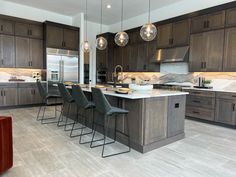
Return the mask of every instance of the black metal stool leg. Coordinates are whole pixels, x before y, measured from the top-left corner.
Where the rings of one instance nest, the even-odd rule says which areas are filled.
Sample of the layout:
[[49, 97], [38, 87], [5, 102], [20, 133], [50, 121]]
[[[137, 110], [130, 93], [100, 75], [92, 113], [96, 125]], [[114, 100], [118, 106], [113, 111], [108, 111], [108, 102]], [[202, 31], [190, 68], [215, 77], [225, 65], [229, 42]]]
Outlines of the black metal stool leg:
[[37, 119], [35, 120], [39, 121], [40, 112], [41, 112], [42, 105], [40, 105], [37, 115]]

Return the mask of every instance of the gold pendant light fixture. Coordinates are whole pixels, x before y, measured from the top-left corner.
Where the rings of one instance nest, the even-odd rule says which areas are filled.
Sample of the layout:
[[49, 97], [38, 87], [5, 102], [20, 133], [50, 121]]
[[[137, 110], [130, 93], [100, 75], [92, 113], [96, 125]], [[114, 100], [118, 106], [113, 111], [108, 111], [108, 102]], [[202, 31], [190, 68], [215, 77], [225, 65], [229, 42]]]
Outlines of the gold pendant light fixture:
[[88, 6], [87, 0], [86, 1], [86, 7], [85, 22], [85, 40], [82, 44], [81, 47], [83, 51], [83, 52], [88, 53], [90, 52], [91, 48], [91, 47], [87, 39], [87, 22], [88, 18], [87, 20], [88, 14], [87, 10], [88, 12], [87, 8], [88, 10], [87, 6]]
[[116, 45], [117, 43], [117, 45], [122, 47], [127, 45], [129, 40], [129, 37], [127, 33], [123, 31], [123, 8], [124, 8], [123, 4], [123, 0], [122, 0], [121, 11], [121, 31], [119, 32], [115, 35], [115, 40], [114, 38]]
[[142, 26], [141, 30], [140, 31], [140, 35], [143, 40], [147, 41], [151, 41], [155, 39], [157, 35], [157, 30], [156, 26], [151, 23], [150, 20], [150, 15], [151, 11], [150, 9], [151, 5], [150, 0], [149, 1], [149, 10], [148, 19], [148, 23]]
[[[103, 37], [101, 36], [97, 38], [96, 41], [96, 45], [97, 49], [101, 50], [105, 50], [107, 46], [107, 40]], [[103, 14], [102, 11], [103, 13], [103, 4], [102, 0], [101, 1], [101, 18], [100, 29], [100, 33], [102, 33]]]

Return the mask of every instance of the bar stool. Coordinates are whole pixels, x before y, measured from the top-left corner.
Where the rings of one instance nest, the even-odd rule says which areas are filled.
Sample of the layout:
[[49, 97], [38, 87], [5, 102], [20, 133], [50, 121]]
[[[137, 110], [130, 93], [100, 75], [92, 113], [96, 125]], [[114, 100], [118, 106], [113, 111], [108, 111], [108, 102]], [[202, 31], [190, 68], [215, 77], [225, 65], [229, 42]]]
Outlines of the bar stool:
[[[59, 99], [62, 97], [59, 95], [54, 95], [48, 94], [40, 81], [37, 81], [37, 86], [40, 96], [42, 100], [43, 105], [40, 105], [40, 107], [37, 115], [37, 119], [39, 122], [40, 120], [42, 124], [46, 124], [57, 123], [57, 121], [51, 122], [53, 121], [47, 122], [43, 122], [46, 120], [50, 120], [55, 119], [57, 118], [57, 114], [56, 113], [60, 111], [56, 109], [56, 105], [55, 108], [55, 116], [53, 117], [48, 117], [46, 118], [44, 117], [46, 108], [48, 106], [47, 101], [51, 99], [55, 99], [55, 103], [57, 103], [57, 99]], [[43, 106], [43, 114], [41, 118], [39, 117], [40, 115], [40, 113]]]
[[[96, 107], [95, 108], [96, 111], [103, 115], [104, 119], [104, 123], [103, 125], [99, 124], [94, 120], [94, 131], [91, 143], [90, 142], [90, 147], [92, 148], [100, 146], [103, 146], [102, 151], [102, 155], [100, 155], [104, 158], [112, 156], [130, 152], [131, 148], [130, 147], [129, 125], [129, 122], [127, 118], [127, 115], [129, 111], [116, 107], [111, 106], [106, 98], [100, 89], [96, 88], [92, 88], [92, 94], [94, 102]], [[128, 139], [128, 150], [123, 152], [115, 153], [108, 155], [104, 155], [105, 147], [105, 146], [110, 144], [115, 143], [116, 139], [116, 133], [119, 133], [125, 135]], [[128, 134], [124, 134], [123, 132], [117, 130], [117, 124], [116, 124], [118, 117], [118, 115], [125, 115], [127, 127], [127, 130]], [[110, 142], [107, 143], [106, 140], [110, 123], [110, 119], [113, 118], [114, 115], [115, 120], [114, 137], [114, 141]], [[99, 140], [94, 140], [97, 125], [102, 127], [103, 128], [104, 138], [100, 140], [104, 140], [103, 141], [103, 144], [98, 145], [94, 146], [93, 145], [94, 142], [99, 141]]]
[[[72, 88], [72, 96], [75, 101], [75, 102], [77, 106], [77, 119], [74, 123], [72, 127], [70, 137], [75, 137], [80, 136], [80, 138], [79, 143], [82, 144], [90, 143], [92, 141], [86, 142], [81, 143], [82, 139], [82, 136], [86, 135], [91, 134], [93, 133], [93, 129], [94, 115], [94, 111], [95, 105], [93, 102], [89, 101], [88, 100], [84, 93], [79, 85], [73, 85]], [[86, 117], [86, 112], [89, 110], [92, 110], [92, 131], [87, 133], [83, 133], [84, 129], [88, 128], [86, 126], [88, 119], [87, 115]], [[83, 118], [82, 119], [82, 127], [76, 129], [74, 128], [75, 124], [79, 122], [79, 117]], [[74, 130], [79, 130], [77, 129], [81, 129], [81, 133], [78, 135], [72, 135]], [[82, 113], [78, 112], [81, 110], [82, 110]]]
[[[61, 115], [60, 116], [58, 120], [57, 126], [59, 127], [64, 126], [64, 131], [69, 131], [72, 129], [67, 129], [65, 128], [69, 125], [71, 125], [74, 123], [68, 123], [68, 119], [70, 111], [71, 105], [71, 104], [75, 102], [75, 100], [74, 100], [69, 92], [63, 83], [58, 83], [58, 88], [60, 93], [62, 97], [63, 102]], [[66, 118], [66, 119], [64, 124], [59, 124], [64, 121], [63, 120], [64, 114]], [[65, 104], [68, 104], [68, 107], [66, 111], [65, 110]]]

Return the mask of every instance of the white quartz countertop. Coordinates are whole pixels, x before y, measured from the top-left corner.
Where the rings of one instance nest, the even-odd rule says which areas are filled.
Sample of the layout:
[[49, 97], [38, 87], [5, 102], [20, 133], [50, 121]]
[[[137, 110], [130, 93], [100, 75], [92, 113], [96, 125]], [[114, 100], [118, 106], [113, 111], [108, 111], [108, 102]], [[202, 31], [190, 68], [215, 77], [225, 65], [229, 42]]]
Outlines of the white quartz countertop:
[[232, 93], [236, 93], [236, 89], [234, 88], [221, 89], [217, 88], [219, 89], [215, 88], [210, 89], [206, 89], [198, 88], [190, 87], [188, 88], [182, 88], [182, 90], [187, 90], [185, 91], [190, 90], [197, 90], [202, 91], [217, 92], [223, 92]]
[[[169, 90], [155, 89], [149, 91], [141, 92], [133, 91], [128, 94], [119, 94], [114, 92], [116, 91], [112, 90], [108, 90], [102, 89], [104, 94], [110, 96], [112, 96], [127, 99], [143, 99], [148, 98], [165, 97], [174, 96], [183, 95], [187, 95], [188, 93], [189, 92], [172, 91]], [[86, 92], [91, 92], [91, 87], [82, 87], [82, 90]], [[69, 88], [71, 88], [71, 86], [66, 87]]]

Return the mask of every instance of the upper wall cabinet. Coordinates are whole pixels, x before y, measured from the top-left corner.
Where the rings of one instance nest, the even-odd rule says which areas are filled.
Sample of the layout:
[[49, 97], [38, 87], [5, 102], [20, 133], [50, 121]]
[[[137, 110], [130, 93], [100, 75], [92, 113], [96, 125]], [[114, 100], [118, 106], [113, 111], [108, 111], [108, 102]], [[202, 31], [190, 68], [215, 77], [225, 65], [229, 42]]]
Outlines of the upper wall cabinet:
[[222, 71], [223, 52], [224, 38], [224, 30], [215, 30], [208, 32], [195, 34], [191, 36], [190, 45], [189, 67], [190, 72], [203, 72]]
[[16, 22], [15, 25], [15, 34], [16, 36], [27, 37], [41, 39], [43, 39], [43, 25], [41, 24], [32, 24]]
[[10, 68], [15, 67], [15, 37], [10, 35], [0, 35], [0, 63], [0, 67], [6, 68]]
[[226, 10], [226, 26], [229, 27], [236, 26], [236, 8], [234, 8]]
[[235, 72], [236, 70], [236, 38], [236, 28], [228, 28], [230, 29], [226, 29], [225, 34], [225, 39], [224, 54], [223, 67], [223, 71], [230, 72]]
[[163, 25], [158, 27], [158, 48], [164, 48], [180, 46], [188, 45], [189, 43], [190, 29], [190, 25], [189, 20], [182, 20], [184, 21], [179, 21], [174, 23]]
[[79, 50], [79, 28], [65, 26], [63, 25], [51, 23], [46, 22], [46, 45], [47, 47], [63, 49], [74, 50]]
[[12, 21], [7, 20], [3, 19], [0, 19], [0, 34], [6, 34], [13, 35], [14, 33], [14, 22]]
[[215, 29], [219, 29], [224, 27], [225, 23], [225, 11], [220, 11], [218, 12], [209, 14], [201, 16], [199, 16], [192, 18], [191, 23], [191, 33], [195, 33], [207, 31]]

